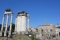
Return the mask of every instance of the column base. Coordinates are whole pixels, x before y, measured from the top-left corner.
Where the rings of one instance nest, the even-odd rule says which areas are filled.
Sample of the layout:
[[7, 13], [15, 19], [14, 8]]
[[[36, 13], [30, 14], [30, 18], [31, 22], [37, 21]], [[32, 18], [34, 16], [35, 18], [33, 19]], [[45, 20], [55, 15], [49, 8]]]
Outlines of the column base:
[[21, 32], [17, 32], [17, 34], [21, 34], [19, 33], [25, 34], [25, 31], [19, 31]]
[[2, 36], [2, 32], [0, 32], [0, 36]]
[[6, 37], [6, 33], [4, 31], [4, 37]]
[[9, 32], [8, 35], [8, 37], [11, 37], [11, 32]]
[[9, 33], [8, 37], [10, 37], [12, 35]]

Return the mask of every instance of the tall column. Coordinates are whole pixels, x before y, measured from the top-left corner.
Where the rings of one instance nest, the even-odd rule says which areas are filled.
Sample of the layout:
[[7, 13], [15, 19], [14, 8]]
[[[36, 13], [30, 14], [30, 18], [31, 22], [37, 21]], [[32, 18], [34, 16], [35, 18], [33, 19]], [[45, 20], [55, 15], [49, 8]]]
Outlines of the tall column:
[[4, 36], [6, 36], [8, 24], [8, 13], [7, 15], [6, 24], [5, 33], [4, 31]]
[[12, 18], [13, 14], [11, 14], [10, 24], [10, 28], [8, 37], [12, 36], [11, 35], [12, 25]]
[[28, 15], [28, 30], [29, 32], [30, 24], [30, 17], [28, 13], [27, 17]]
[[4, 14], [3, 16], [2, 22], [1, 33], [3, 31], [4, 23]]
[[2, 36], [3, 29], [4, 25], [4, 16], [3, 14], [2, 24], [0, 36]]

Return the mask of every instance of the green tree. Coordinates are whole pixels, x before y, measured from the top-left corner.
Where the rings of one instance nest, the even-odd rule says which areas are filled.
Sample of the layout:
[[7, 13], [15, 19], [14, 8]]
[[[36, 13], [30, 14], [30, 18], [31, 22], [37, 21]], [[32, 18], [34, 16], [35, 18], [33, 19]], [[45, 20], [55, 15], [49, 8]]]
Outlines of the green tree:
[[[12, 27], [11, 31], [14, 32], [15, 28], [15, 24], [13, 23], [12, 22]], [[9, 32], [10, 28], [10, 24], [7, 29]]]
[[41, 40], [39, 38], [35, 38], [35, 40]]
[[9, 25], [7, 29], [7, 31], [9, 31], [10, 25]]
[[39, 39], [34, 37], [34, 35], [32, 35], [31, 38], [32, 40], [36, 39], [34, 40], [41, 40]]
[[52, 37], [55, 38], [56, 36], [57, 35], [53, 34]]
[[15, 24], [12, 23], [12, 32], [14, 32], [15, 28]]

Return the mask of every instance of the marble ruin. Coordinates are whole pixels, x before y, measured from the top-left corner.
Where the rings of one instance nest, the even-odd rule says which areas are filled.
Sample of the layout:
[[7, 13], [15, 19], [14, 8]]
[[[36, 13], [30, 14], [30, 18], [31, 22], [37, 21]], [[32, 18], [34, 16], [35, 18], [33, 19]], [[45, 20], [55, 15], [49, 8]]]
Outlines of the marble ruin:
[[[3, 32], [5, 37], [6, 35], [7, 37], [7, 32], [8, 34], [8, 38], [11, 34], [11, 33], [12, 21], [13, 13], [11, 9], [7, 8], [4, 13], [3, 15], [2, 24], [0, 35], [1, 37]], [[8, 24], [9, 14], [11, 18], [10, 19], [10, 26], [9, 33], [7, 30]], [[4, 24], [5, 16], [6, 18], [6, 27], [4, 32], [3, 30]]]
[[26, 27], [27, 29], [26, 24], [26, 18], [28, 18], [28, 29], [29, 31], [30, 23], [30, 18], [29, 14], [24, 11], [20, 12], [19, 11], [16, 17], [16, 21], [15, 28], [15, 33], [16, 31], [19, 35], [21, 31], [23, 34], [26, 32]]
[[[14, 35], [15, 33], [20, 34], [21, 31], [23, 34], [25, 34], [26, 30], [27, 32], [26, 21], [28, 17], [28, 30], [29, 32], [30, 22], [30, 17], [28, 13], [24, 11], [20, 11], [22, 12], [18, 12], [18, 13], [15, 20], [15, 26]], [[4, 37], [7, 36], [7, 32], [8, 33], [8, 37], [12, 36], [11, 35], [12, 23], [12, 18], [13, 20], [12, 16], [13, 18], [13, 13], [11, 9], [7, 8], [4, 13], [3, 15], [2, 24], [0, 35], [1, 37], [4, 32]], [[3, 31], [4, 23], [5, 17], [6, 15], [6, 24], [5, 31]], [[10, 27], [9, 31], [7, 31], [8, 26], [8, 22], [9, 20], [7, 19], [10, 19]], [[10, 14], [10, 18], [9, 17]]]
[[[60, 28], [59, 29], [60, 25], [59, 24], [59, 28], [58, 25], [56, 28], [56, 26], [52, 24], [48, 24], [48, 22], [47, 20], [45, 25], [39, 25], [38, 28], [34, 28], [30, 27], [30, 16], [27, 12], [23, 11], [19, 12], [18, 13], [16, 16], [15, 21], [14, 19], [15, 23], [15, 29], [13, 33], [14, 33], [15, 36], [16, 33], [19, 34], [22, 32], [22, 34], [29, 34], [30, 37], [33, 33], [34, 34], [36, 38], [41, 38], [42, 40], [44, 36], [45, 39], [49, 37], [50, 39], [51, 37], [51, 35], [56, 35], [56, 37], [60, 37], [60, 30], [59, 32]], [[7, 8], [4, 13], [3, 15], [2, 24], [1, 30], [0, 33], [0, 38], [2, 36], [7, 37], [5, 36], [10, 37], [11, 37], [12, 33], [11, 31], [12, 27], [12, 25], [13, 21], [12, 23], [13, 17], [13, 13], [11, 9], [9, 8]], [[9, 20], [7, 19], [10, 19], [10, 27], [9, 31], [7, 31], [8, 26], [9, 22], [8, 23]], [[5, 29], [5, 31], [3, 31], [3, 28], [5, 24], [6, 24]], [[28, 29], [26, 26], [26, 22], [28, 22]], [[6, 22], [4, 25], [4, 20], [6, 19]], [[25, 20], [29, 19], [28, 20], [28, 21]], [[9, 17], [10, 15], [10, 18]], [[7, 18], [5, 18], [5, 17], [6, 17]], [[8, 33], [8, 36], [7, 34]], [[3, 34], [5, 35], [2, 35]]]

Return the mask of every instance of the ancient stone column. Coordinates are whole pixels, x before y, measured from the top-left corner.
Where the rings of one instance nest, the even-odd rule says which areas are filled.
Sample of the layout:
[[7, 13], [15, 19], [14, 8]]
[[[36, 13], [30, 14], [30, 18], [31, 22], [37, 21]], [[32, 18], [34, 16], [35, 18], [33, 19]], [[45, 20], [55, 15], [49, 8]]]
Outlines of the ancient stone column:
[[4, 25], [4, 16], [3, 14], [2, 24], [0, 36], [2, 36], [3, 29]]
[[2, 24], [1, 31], [3, 31], [4, 23], [4, 16], [3, 14]]
[[6, 26], [4, 34], [4, 36], [6, 36], [8, 24], [8, 14], [6, 14], [7, 16], [6, 22]]
[[28, 30], [29, 32], [30, 24], [30, 18], [28, 16]]
[[8, 37], [12, 36], [11, 35], [12, 25], [12, 18], [13, 14], [11, 14], [10, 25], [9, 33]]
[[30, 19], [29, 14], [27, 15], [28, 19], [28, 30], [29, 32], [30, 24]]

